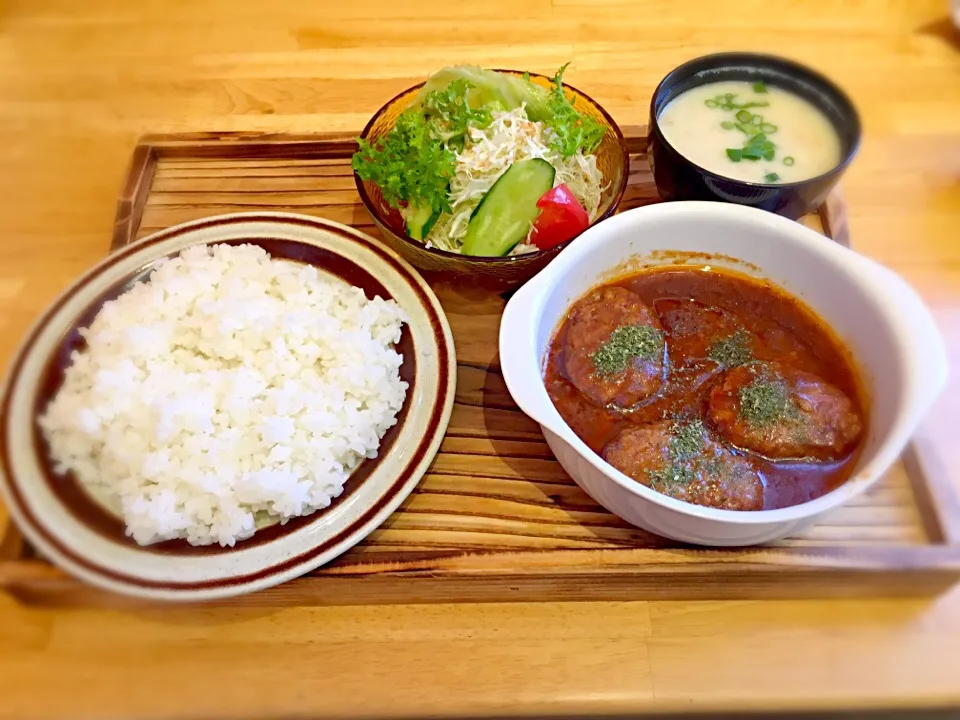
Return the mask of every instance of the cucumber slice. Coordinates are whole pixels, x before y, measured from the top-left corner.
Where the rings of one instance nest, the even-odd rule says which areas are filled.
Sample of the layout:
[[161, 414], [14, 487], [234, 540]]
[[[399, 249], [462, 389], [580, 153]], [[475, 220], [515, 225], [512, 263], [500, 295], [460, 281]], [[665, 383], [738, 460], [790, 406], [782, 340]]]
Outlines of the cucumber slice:
[[414, 239], [423, 242], [440, 215], [440, 210], [432, 208], [431, 206], [411, 206], [405, 210], [404, 214], [405, 218], [407, 234]]
[[490, 189], [474, 211], [469, 222], [462, 250], [462, 254], [474, 256], [504, 256], [526, 237], [533, 222], [540, 212], [536, 204], [540, 197], [553, 187], [555, 168], [546, 160], [539, 158], [530, 158], [512, 164]]

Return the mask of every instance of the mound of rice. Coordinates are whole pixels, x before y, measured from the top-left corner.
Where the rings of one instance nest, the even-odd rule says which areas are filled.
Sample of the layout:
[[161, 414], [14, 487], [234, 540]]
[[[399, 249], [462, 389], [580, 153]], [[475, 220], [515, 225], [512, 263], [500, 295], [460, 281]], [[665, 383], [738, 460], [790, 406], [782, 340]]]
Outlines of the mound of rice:
[[408, 385], [398, 377], [403, 358], [394, 348], [407, 316], [393, 300], [367, 299], [362, 291], [307, 265], [271, 258], [260, 246], [196, 246], [159, 265], [149, 278], [102, 308], [84, 335], [88, 348], [74, 355], [63, 384], [39, 421], [59, 473], [69, 471], [123, 513], [128, 535], [141, 545], [181, 537], [193, 544], [231, 545], [255, 533], [255, 517], [285, 520], [327, 507], [340, 494], [350, 474], [364, 458], [376, 458], [380, 441], [402, 407]]

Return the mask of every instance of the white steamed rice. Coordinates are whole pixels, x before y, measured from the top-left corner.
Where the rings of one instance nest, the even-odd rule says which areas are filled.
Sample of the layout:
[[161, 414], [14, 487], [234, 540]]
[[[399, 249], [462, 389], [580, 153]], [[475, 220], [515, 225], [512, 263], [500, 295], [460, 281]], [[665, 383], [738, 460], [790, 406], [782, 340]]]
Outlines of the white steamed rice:
[[181, 537], [193, 544], [231, 545], [254, 534], [256, 518], [284, 520], [328, 507], [362, 459], [376, 457], [382, 435], [395, 423], [408, 387], [398, 376], [403, 357], [394, 349], [407, 315], [393, 300], [367, 299], [363, 291], [304, 264], [272, 259], [260, 246], [196, 246], [159, 265], [149, 278], [103, 307], [84, 334], [88, 348], [74, 355], [62, 386], [39, 421], [59, 473], [68, 471], [122, 512], [128, 535], [141, 545]]

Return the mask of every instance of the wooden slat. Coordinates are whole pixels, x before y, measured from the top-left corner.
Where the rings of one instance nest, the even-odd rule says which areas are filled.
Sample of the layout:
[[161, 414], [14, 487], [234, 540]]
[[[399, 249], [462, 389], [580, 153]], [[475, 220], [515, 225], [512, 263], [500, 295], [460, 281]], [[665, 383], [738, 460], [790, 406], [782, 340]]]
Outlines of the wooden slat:
[[[694, 550], [635, 528], [603, 509], [574, 483], [553, 458], [537, 424], [516, 408], [496, 364], [497, 329], [505, 298], [435, 284], [453, 329], [459, 362], [456, 400], [447, 434], [432, 466], [415, 492], [382, 527], [337, 561], [281, 588], [260, 594], [251, 603], [372, 602], [585, 598], [620, 599], [679, 597], [764, 597], [923, 593], [938, 590], [960, 575], [960, 531], [949, 514], [941, 514], [943, 488], [932, 490], [920, 462], [898, 462], [870, 492], [855, 498], [806, 532], [759, 550]], [[350, 224], [374, 236], [378, 235], [356, 194], [348, 158], [354, 146], [350, 137], [200, 135], [149, 138], [136, 151], [118, 209], [114, 248], [176, 223], [239, 210], [275, 210], [300, 212]], [[8, 562], [0, 562], [0, 583], [24, 598], [47, 602], [105, 602], [105, 598], [31, 556], [28, 548], [5, 540]], [[630, 181], [621, 210], [659, 201], [647, 160], [644, 128], [630, 128], [627, 135], [632, 154]], [[801, 222], [844, 243], [849, 241], [842, 197], [835, 193], [818, 213]]]

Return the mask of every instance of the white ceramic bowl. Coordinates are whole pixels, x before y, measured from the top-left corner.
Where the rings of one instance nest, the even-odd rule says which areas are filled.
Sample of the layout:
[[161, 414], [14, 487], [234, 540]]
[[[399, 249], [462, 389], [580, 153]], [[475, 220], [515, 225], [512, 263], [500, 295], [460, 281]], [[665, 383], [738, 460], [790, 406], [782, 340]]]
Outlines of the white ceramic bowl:
[[[944, 385], [948, 371], [944, 343], [929, 312], [913, 289], [892, 271], [790, 220], [749, 207], [707, 202], [675, 202], [639, 208], [622, 213], [591, 228], [510, 299], [502, 319], [499, 342], [502, 370], [507, 386], [520, 408], [541, 425], [545, 438], [562, 466], [592, 498], [630, 523], [675, 540], [708, 546], [738, 546], [762, 543], [789, 536], [816, 522], [821, 516], [870, 487], [895, 460]], [[850, 348], [862, 374], [870, 400], [867, 445], [850, 479], [837, 489], [810, 502], [775, 510], [746, 512], [707, 508], [672, 499], [641, 485], [609, 465], [572, 432], [553, 405], [542, 382], [542, 370], [551, 337], [571, 304], [590, 288], [625, 271], [631, 263], [671, 265], [677, 261], [661, 251], [682, 251], [711, 254], [710, 265], [731, 267], [770, 280], [804, 301], [827, 322]]]

